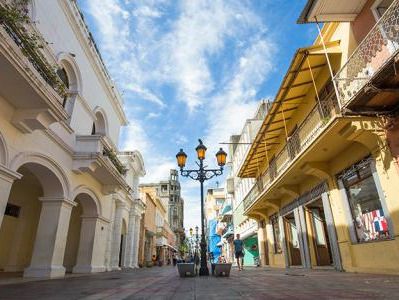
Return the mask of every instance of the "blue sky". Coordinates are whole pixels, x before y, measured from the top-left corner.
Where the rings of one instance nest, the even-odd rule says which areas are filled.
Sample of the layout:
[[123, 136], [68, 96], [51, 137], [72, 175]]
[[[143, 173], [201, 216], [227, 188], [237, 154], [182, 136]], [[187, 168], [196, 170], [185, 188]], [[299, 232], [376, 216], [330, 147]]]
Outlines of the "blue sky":
[[[168, 178], [169, 169], [176, 167], [175, 155], [181, 147], [188, 153], [188, 167], [193, 166], [198, 137], [208, 146], [208, 167], [215, 167], [214, 154], [222, 141], [228, 141], [230, 135], [240, 133], [245, 120], [253, 115], [258, 101], [263, 98], [273, 99], [296, 49], [311, 44], [316, 34], [316, 27], [309, 25], [297, 25], [296, 20], [306, 0], [197, 0], [78, 0], [79, 4], [108, 69], [125, 101], [125, 108], [130, 124], [121, 132], [120, 147], [124, 150], [139, 149], [144, 156], [147, 174], [142, 182], [150, 182]], [[182, 190], [185, 201], [186, 229], [200, 223], [199, 183], [182, 179]], [[215, 180], [208, 183], [210, 187], [215, 187]]]

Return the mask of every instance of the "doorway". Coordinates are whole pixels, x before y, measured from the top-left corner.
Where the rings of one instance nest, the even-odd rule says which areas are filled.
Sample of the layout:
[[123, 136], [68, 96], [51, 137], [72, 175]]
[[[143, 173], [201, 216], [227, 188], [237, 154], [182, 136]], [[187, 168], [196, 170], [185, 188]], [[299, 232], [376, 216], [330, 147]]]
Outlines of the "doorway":
[[298, 266], [302, 265], [300, 249], [299, 237], [298, 232], [298, 227], [295, 221], [295, 217], [293, 212], [291, 212], [283, 218], [284, 220], [285, 234], [286, 238], [289, 262], [289, 265], [294, 266]]
[[314, 201], [306, 205], [305, 208], [307, 224], [307, 233], [310, 243], [309, 247], [311, 251], [311, 257], [312, 265], [317, 266], [332, 266], [333, 262], [330, 241], [328, 233], [325, 214], [322, 200], [323, 199], [319, 198]]

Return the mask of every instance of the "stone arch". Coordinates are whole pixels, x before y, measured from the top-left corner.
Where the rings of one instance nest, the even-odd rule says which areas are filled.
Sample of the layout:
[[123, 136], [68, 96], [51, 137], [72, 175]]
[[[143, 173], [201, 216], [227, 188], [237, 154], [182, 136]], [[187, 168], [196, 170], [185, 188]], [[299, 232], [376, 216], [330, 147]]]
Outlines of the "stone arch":
[[74, 58], [74, 54], [62, 52], [58, 56], [58, 64], [61, 69], [65, 70], [66, 73], [68, 77], [69, 85], [69, 91], [72, 93], [80, 93], [82, 90], [82, 79], [80, 71], [77, 64], [76, 63]]
[[85, 211], [85, 215], [96, 216], [96, 217], [101, 216], [102, 216], [102, 210], [101, 203], [98, 196], [93, 190], [86, 186], [82, 185], [76, 187], [72, 193], [72, 198], [70, 198], [76, 200], [79, 195], [82, 201], [82, 205]]
[[101, 208], [99, 199], [95, 193], [89, 188], [85, 186], [78, 186], [72, 194], [74, 202], [77, 204], [72, 210], [68, 229], [67, 240], [63, 264], [67, 272], [80, 273], [87, 273], [99, 271], [103, 270], [98, 262], [96, 262], [101, 255], [97, 254], [102, 248], [95, 246], [101, 234], [100, 222]]
[[105, 136], [108, 136], [108, 119], [107, 119], [105, 110], [102, 108], [97, 106], [94, 110], [95, 117], [93, 130], [92, 132], [93, 134], [97, 134]]
[[0, 165], [8, 166], [8, 160], [9, 158], [7, 146], [5, 140], [0, 132]]
[[[7, 202], [8, 214], [4, 216], [0, 229], [0, 238], [3, 248], [0, 252], [0, 269], [19, 273], [29, 266], [32, 271], [36, 266], [43, 263], [42, 257], [48, 257], [51, 264], [57, 264], [54, 260], [54, 251], [61, 251], [59, 247], [57, 250], [48, 245], [56, 240], [55, 236], [63, 234], [61, 226], [56, 226], [60, 220], [55, 210], [63, 208], [66, 216], [68, 210], [66, 203], [72, 204], [67, 201], [69, 184], [61, 168], [49, 158], [37, 153], [20, 153], [11, 162], [9, 167], [23, 176], [13, 182]], [[34, 276], [47, 273], [36, 269], [30, 273]], [[45, 228], [55, 228], [50, 234]]]
[[141, 153], [137, 150], [136, 150], [132, 152], [136, 163], [138, 167], [137, 170], [138, 175], [141, 176], [145, 176], [146, 174], [145, 166], [144, 163], [144, 159]]
[[32, 173], [36, 174], [43, 187], [44, 197], [63, 197], [69, 200], [70, 198], [70, 184], [67, 176], [61, 166], [54, 160], [48, 156], [40, 153], [30, 152], [20, 152], [10, 161], [10, 169], [16, 172], [22, 166], [28, 168]]

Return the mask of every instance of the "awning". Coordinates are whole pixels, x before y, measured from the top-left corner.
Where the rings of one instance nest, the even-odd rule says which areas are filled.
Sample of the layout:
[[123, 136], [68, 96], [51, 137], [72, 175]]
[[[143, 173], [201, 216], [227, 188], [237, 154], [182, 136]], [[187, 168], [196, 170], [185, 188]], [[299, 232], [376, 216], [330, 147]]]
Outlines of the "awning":
[[170, 248], [176, 252], [178, 252], [178, 250], [174, 247], [168, 244], [165, 244], [164, 247], [166, 247]]
[[223, 215], [228, 214], [232, 214], [232, 209], [231, 205], [226, 205], [223, 209], [221, 213]]
[[[295, 113], [307, 95], [309, 89], [314, 88], [313, 83], [313, 78], [316, 78], [321, 70], [328, 67], [326, 57], [322, 45], [313, 45], [313, 46], [298, 49], [293, 58], [290, 66], [283, 80], [279, 90], [261, 126], [238, 173], [238, 177], [245, 178], [255, 178], [259, 171], [260, 165], [266, 158], [271, 159], [276, 152], [276, 149], [279, 144], [278, 141], [281, 136], [288, 136], [289, 132], [287, 132], [286, 125]], [[326, 44], [327, 53], [331, 55], [341, 53], [340, 41], [334, 41]]]
[[353, 21], [363, 8], [367, 1], [368, 0], [308, 0], [300, 16], [296, 22], [302, 24], [302, 23], [321, 22], [321, 23], [328, 22], [348, 22]]
[[227, 238], [231, 236], [232, 235], [234, 235], [234, 232], [232, 228], [230, 227], [222, 236], [223, 238]]

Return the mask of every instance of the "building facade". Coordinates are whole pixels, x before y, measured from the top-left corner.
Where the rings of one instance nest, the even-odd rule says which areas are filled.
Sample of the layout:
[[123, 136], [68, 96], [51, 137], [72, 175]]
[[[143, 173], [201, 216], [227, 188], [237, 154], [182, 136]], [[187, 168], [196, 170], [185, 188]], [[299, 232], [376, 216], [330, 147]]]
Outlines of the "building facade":
[[143, 239], [142, 248], [140, 259], [140, 265], [145, 266], [151, 266], [155, 263], [160, 266], [169, 264], [171, 263], [173, 254], [177, 252], [176, 243], [176, 235], [171, 228], [168, 221], [168, 209], [167, 202], [163, 201], [159, 195], [159, 191], [158, 186], [151, 184], [147, 185], [143, 183], [140, 187], [141, 198], [144, 199], [145, 205], [144, 220], [142, 232]]
[[181, 195], [181, 187], [180, 185], [178, 171], [174, 169], [170, 171], [169, 181], [160, 181], [160, 193], [161, 197], [165, 197], [168, 201], [168, 221], [173, 231], [176, 235], [177, 241], [177, 246], [179, 247], [183, 241], [185, 237], [184, 228], [184, 201]]
[[399, 98], [395, 92], [398, 82], [396, 72], [399, 35], [397, 28], [399, 12], [399, 1], [308, 1], [299, 22], [326, 22], [312, 46], [299, 49], [295, 55], [268, 114], [264, 120], [239, 172], [239, 177], [256, 179], [256, 184], [244, 200], [244, 213], [262, 222], [262, 235], [266, 237], [268, 258], [271, 266], [280, 267], [300, 266], [304, 268], [329, 267], [344, 271], [383, 273], [399, 273], [397, 229], [399, 225], [397, 196], [399, 183], [396, 158], [395, 133], [395, 126], [386, 126], [386, 120], [394, 120]]
[[229, 159], [230, 173], [226, 181], [226, 190], [229, 198], [231, 196], [232, 214], [232, 224], [234, 237], [229, 236], [230, 240], [240, 233], [240, 239], [244, 240], [245, 248], [244, 265], [257, 265], [260, 257], [264, 252], [263, 248], [258, 249], [258, 244], [263, 246], [263, 237], [258, 235], [258, 231], [259, 225], [256, 219], [250, 217], [244, 214], [244, 198], [247, 197], [255, 182], [254, 178], [242, 178], [238, 177], [238, 172], [251, 145], [258, 131], [270, 105], [269, 102], [261, 101], [252, 119], [246, 121], [240, 135], [235, 135], [230, 137]]
[[[0, 8], [5, 18], [0, 27], [0, 244], [0, 271], [23, 272], [26, 277], [61, 277], [67, 272], [79, 273], [96, 272], [137, 266], [138, 236], [138, 226], [143, 208], [138, 192], [139, 177], [145, 174], [143, 159], [138, 151], [120, 153], [117, 148], [120, 128], [127, 124], [122, 100], [108, 74], [75, 1], [59, 0], [20, 1], [21, 6], [11, 7], [11, 1], [1, 1]], [[8, 18], [11, 9], [17, 14], [18, 18]]]
[[168, 180], [161, 181], [157, 183], [146, 184], [146, 186], [150, 186], [154, 187], [157, 191], [157, 193], [161, 200], [167, 208], [167, 220], [172, 230], [176, 236], [177, 248], [179, 248], [183, 241], [185, 237], [184, 228], [183, 221], [184, 223], [184, 200], [181, 196], [181, 188], [179, 180], [178, 171], [173, 169], [170, 172]]

